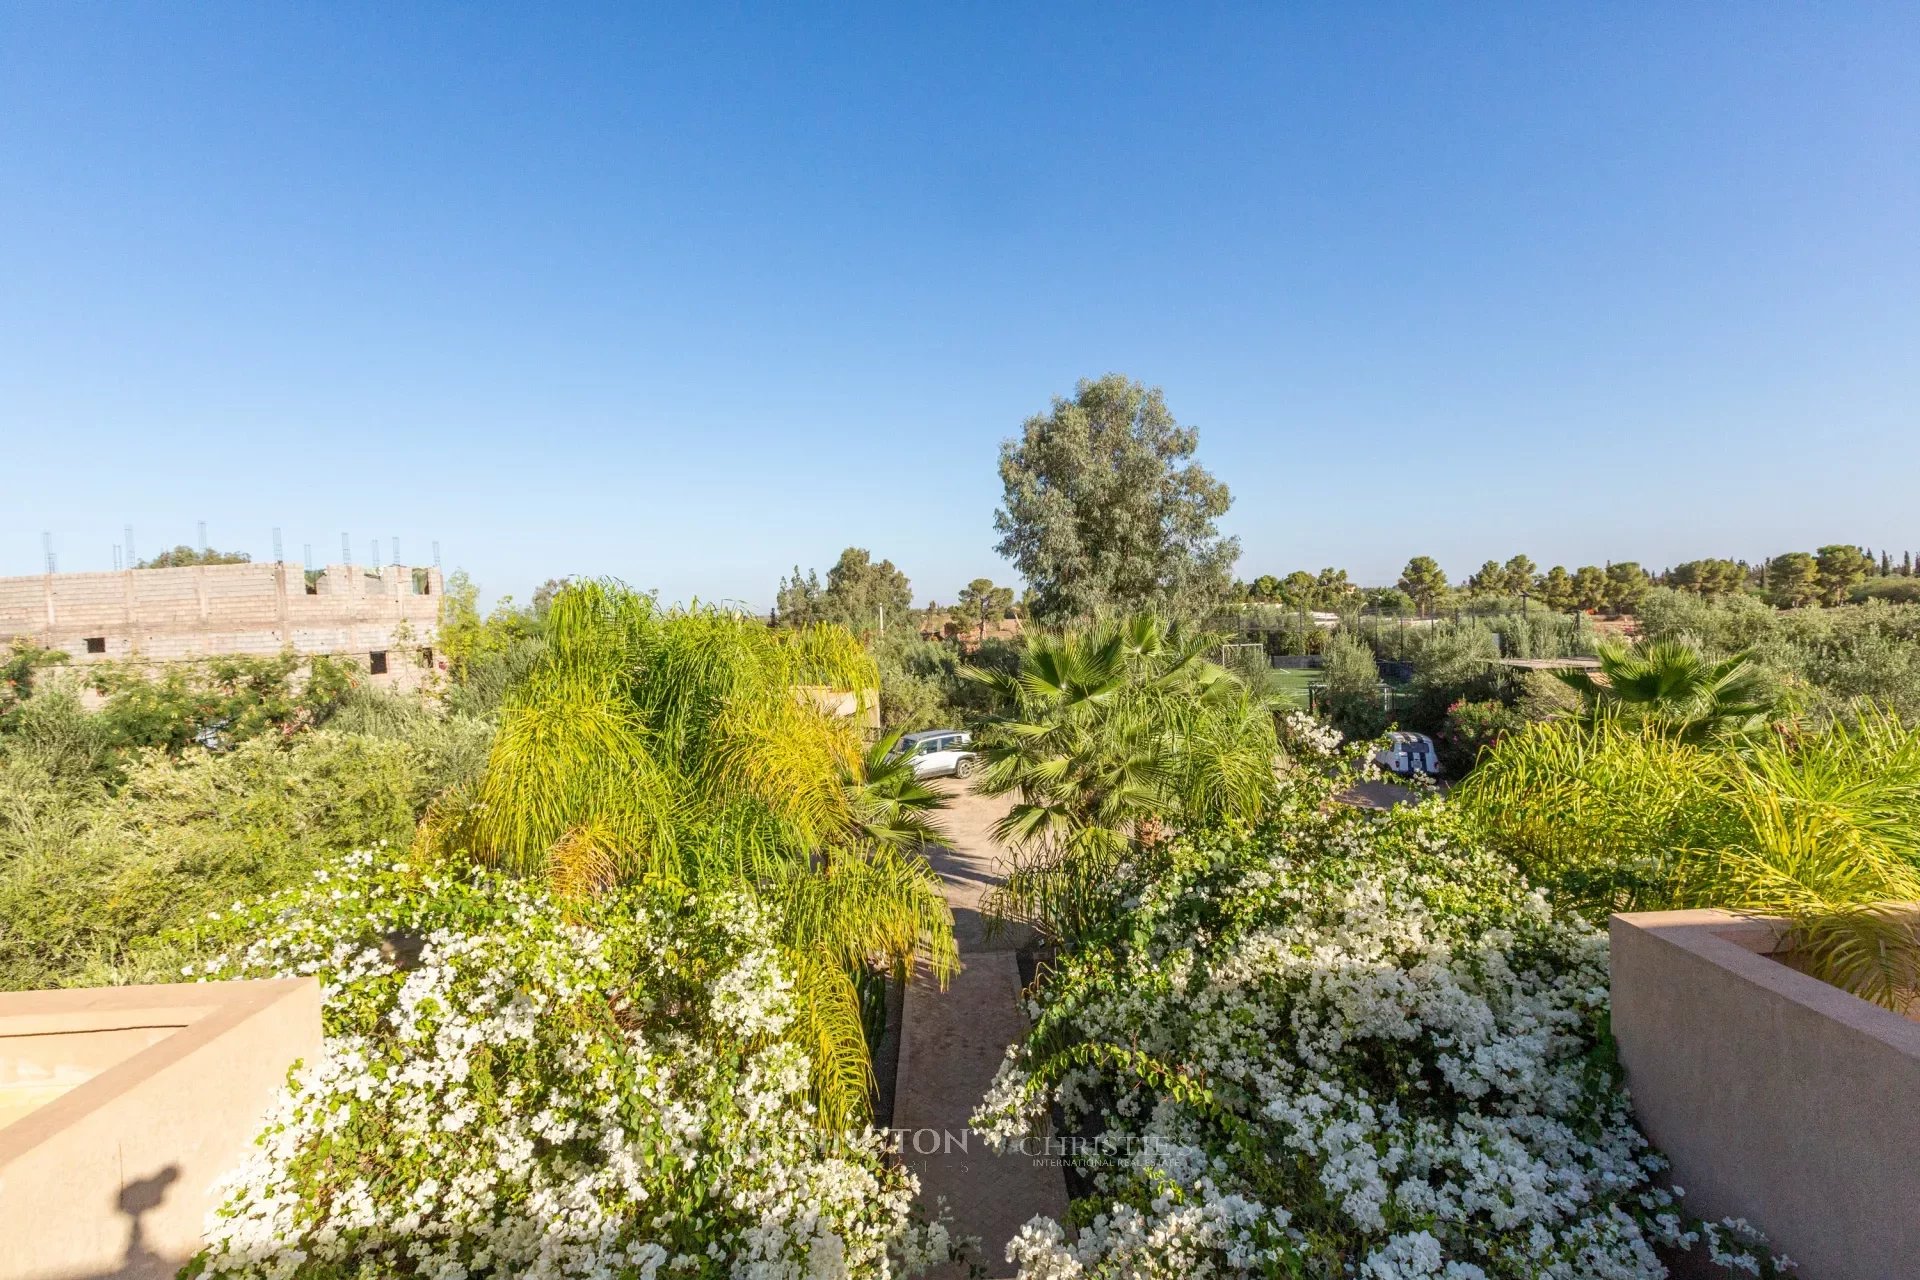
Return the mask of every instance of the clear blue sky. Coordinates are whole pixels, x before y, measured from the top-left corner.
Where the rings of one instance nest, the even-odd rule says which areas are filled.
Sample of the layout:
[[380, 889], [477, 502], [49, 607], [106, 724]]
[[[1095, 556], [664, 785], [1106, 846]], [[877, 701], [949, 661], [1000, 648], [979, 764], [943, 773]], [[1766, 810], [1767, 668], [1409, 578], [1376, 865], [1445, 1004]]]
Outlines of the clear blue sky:
[[669, 596], [767, 601], [780, 574], [862, 544], [906, 568], [922, 601], [1011, 570], [992, 554], [996, 444], [1080, 377], [1116, 370], [1163, 387], [1176, 414], [1201, 429], [1201, 460], [1232, 486], [1243, 576], [1336, 564], [1387, 581], [1411, 553], [1435, 553], [1453, 573], [1523, 549], [1543, 563], [1760, 554], [1830, 540], [1920, 548], [1920, 10], [1901, 5], [1099, 6], [797, 6], [718, 13], [627, 5], [10, 5], [0, 8], [0, 573], [37, 572], [50, 529], [64, 569], [105, 568], [127, 522], [142, 553], [195, 536], [267, 557], [278, 525], [293, 559], [396, 536], [416, 563], [434, 539], [491, 592], [521, 595], [550, 574], [611, 573]]

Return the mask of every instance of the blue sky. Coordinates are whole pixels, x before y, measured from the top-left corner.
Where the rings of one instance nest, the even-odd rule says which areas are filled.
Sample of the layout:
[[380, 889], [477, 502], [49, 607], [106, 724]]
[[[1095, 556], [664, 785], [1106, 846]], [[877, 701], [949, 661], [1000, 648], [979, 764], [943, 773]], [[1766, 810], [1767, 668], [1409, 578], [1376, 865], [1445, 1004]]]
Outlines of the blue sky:
[[278, 525], [292, 559], [396, 537], [413, 562], [434, 542], [496, 594], [566, 573], [611, 573], [668, 596], [767, 602], [780, 574], [862, 544], [906, 568], [922, 601], [1011, 570], [992, 553], [996, 444], [1080, 377], [1116, 370], [1163, 387], [1177, 416], [1201, 429], [1201, 460], [1233, 488], [1243, 576], [1337, 563], [1379, 581], [1422, 552], [1458, 573], [1522, 549], [1543, 563], [1760, 554], [1833, 540], [1920, 546], [1920, 8], [1909, 5], [819, 7], [12, 5], [0, 9], [0, 573], [37, 572], [51, 530], [63, 569], [107, 568], [126, 523], [143, 553], [195, 536], [267, 556]]

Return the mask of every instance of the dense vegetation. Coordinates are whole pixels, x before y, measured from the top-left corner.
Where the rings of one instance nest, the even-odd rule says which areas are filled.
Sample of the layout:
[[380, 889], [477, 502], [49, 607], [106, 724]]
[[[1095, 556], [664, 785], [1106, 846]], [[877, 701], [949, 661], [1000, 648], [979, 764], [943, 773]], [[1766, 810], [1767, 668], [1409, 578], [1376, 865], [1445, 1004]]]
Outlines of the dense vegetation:
[[909, 732], [926, 728], [961, 727], [972, 723], [987, 711], [991, 696], [980, 683], [967, 677], [968, 669], [1009, 671], [1017, 667], [1023, 646], [994, 637], [965, 649], [953, 639], [928, 639], [910, 631], [896, 630], [873, 638], [869, 647], [879, 672], [879, 693], [882, 722], [885, 729]]
[[[206, 923], [182, 941], [188, 972], [213, 979], [318, 974], [327, 985], [325, 1056], [303, 1067], [251, 1160], [235, 1172], [201, 1264], [209, 1274], [320, 1278], [477, 1275], [553, 1276], [901, 1275], [948, 1257], [945, 1228], [914, 1225], [912, 1180], [884, 1157], [877, 1137], [820, 1133], [811, 1122], [808, 1055], [793, 1026], [805, 1018], [806, 989], [772, 940], [784, 931], [752, 898], [656, 882], [563, 899], [541, 883], [469, 867], [460, 871], [379, 851], [335, 861], [315, 882]], [[418, 953], [396, 959], [394, 939]]]
[[818, 696], [821, 689], [871, 691], [880, 679], [872, 657], [845, 629], [824, 625], [777, 629], [725, 609], [669, 610], [612, 583], [557, 584], [526, 610], [506, 602], [483, 618], [471, 583], [455, 576], [437, 637], [450, 679], [424, 697], [378, 694], [329, 661], [225, 659], [153, 670], [91, 666], [85, 692], [55, 655], [15, 649], [0, 676], [0, 977], [9, 987], [317, 973], [326, 983], [326, 1055], [304, 1067], [251, 1162], [236, 1173], [202, 1268], [217, 1273], [328, 1276], [633, 1273], [902, 1275], [952, 1254], [942, 1226], [916, 1227], [912, 1182], [862, 1128], [873, 1093], [869, 1054], [883, 982], [926, 959], [942, 974], [952, 965], [950, 916], [919, 850], [941, 800]]
[[[951, 918], [925, 858], [944, 800], [888, 751], [902, 729], [972, 727], [1013, 860], [988, 910], [1035, 927], [1033, 1022], [976, 1118], [1001, 1141], [1057, 1116], [1096, 1144], [1076, 1157], [1070, 1220], [1030, 1223], [1011, 1250], [1025, 1277], [1243, 1275], [1354, 1280], [1662, 1277], [1660, 1249], [1702, 1240], [1721, 1263], [1770, 1276], [1777, 1265], [1745, 1224], [1694, 1222], [1632, 1122], [1607, 1035], [1603, 918], [1612, 909], [1713, 905], [1780, 917], [1805, 969], [1891, 1007], [1920, 994], [1920, 937], [1902, 904], [1920, 898], [1920, 619], [1911, 561], [1835, 545], [1754, 564], [1540, 568], [1524, 554], [1487, 563], [1456, 587], [1432, 557], [1415, 557], [1392, 586], [1362, 590], [1337, 568], [1228, 586], [1227, 496], [1157, 392], [1116, 376], [1082, 384], [1003, 447], [1002, 549], [1027, 575], [1027, 597], [977, 577], [948, 609], [916, 608], [901, 569], [849, 547], [825, 577], [795, 569], [766, 620], [721, 607], [668, 608], [612, 582], [555, 582], [483, 615], [470, 580], [450, 578], [434, 643], [447, 671], [422, 698], [373, 693], [347, 665], [282, 657], [75, 671], [26, 646], [0, 657], [0, 981], [8, 986], [316, 974], [326, 985], [324, 1056], [302, 1067], [247, 1165], [234, 1173], [201, 1270], [305, 1279], [489, 1275], [902, 1275], [953, 1256], [944, 1227], [916, 1220], [913, 1181], [867, 1132], [885, 983], [955, 963]], [[1461, 788], [1384, 815], [1344, 804], [1378, 733], [1393, 725], [1433, 732]], [[1268, 655], [1317, 657], [1322, 718], [1283, 709]], [[879, 739], [830, 709], [844, 691], [878, 700]], [[1595, 671], [1525, 672], [1500, 659], [1592, 658]]]
[[84, 982], [152, 980], [157, 974], [135, 956], [137, 942], [199, 913], [302, 880], [328, 858], [383, 842], [404, 845], [433, 798], [477, 769], [492, 731], [490, 724], [352, 686], [344, 668], [321, 660], [302, 681], [291, 657], [173, 666], [148, 682], [128, 669], [107, 669], [99, 681], [109, 693], [98, 710], [87, 711], [70, 680], [41, 674], [38, 691], [15, 706], [0, 731], [0, 987], [16, 989]]
[[[1604, 916], [1611, 910], [1713, 905], [1780, 918], [1797, 964], [1868, 999], [1899, 1008], [1920, 996], [1920, 944], [1910, 907], [1920, 896], [1920, 732], [1869, 702], [1808, 690], [1776, 666], [1795, 646], [1761, 647], [1771, 631], [1675, 634], [1634, 647], [1598, 638], [1585, 622], [1517, 614], [1406, 626], [1339, 625], [1324, 637], [1325, 711], [1371, 735], [1392, 715], [1441, 716], [1470, 739], [1481, 766], [1458, 795], [1380, 814], [1337, 803], [1370, 749], [1335, 758], [1337, 734], [1298, 712], [1281, 722], [1287, 765], [1250, 790], [1182, 782], [1237, 758], [1236, 737], [1206, 713], [1236, 682], [1168, 632], [1137, 622], [1034, 637], [1018, 669], [980, 678], [998, 694], [980, 735], [991, 762], [985, 782], [1018, 798], [1000, 833], [1016, 847], [1015, 875], [989, 906], [1041, 930], [1033, 1024], [974, 1119], [1005, 1143], [1062, 1119], [1072, 1135], [1074, 1206], [1066, 1222], [1032, 1222], [1009, 1250], [1023, 1277], [1250, 1275], [1405, 1277], [1666, 1276], [1666, 1250], [1696, 1246], [1729, 1269], [1773, 1276], [1781, 1267], [1747, 1223], [1693, 1221], [1633, 1124], [1606, 1033]], [[1599, 669], [1518, 675], [1490, 662], [1511, 651], [1595, 654]], [[1885, 628], [1890, 605], [1824, 607], [1825, 636]], [[1415, 679], [1382, 697], [1382, 662], [1409, 662]], [[1803, 636], [1806, 623], [1763, 606], [1775, 626]]]
[[491, 750], [479, 778], [444, 797], [422, 829], [422, 848], [457, 865], [487, 865], [546, 880], [564, 896], [586, 896], [616, 884], [665, 881], [704, 893], [740, 892], [766, 902], [783, 958], [802, 995], [791, 1030], [810, 1056], [817, 1104], [834, 1125], [864, 1120], [871, 1082], [859, 985], [872, 965], [913, 967], [924, 945], [937, 973], [952, 964], [951, 924], [937, 881], [916, 848], [938, 798], [864, 748], [855, 724], [824, 711], [806, 689], [866, 690], [878, 683], [872, 660], [845, 629], [828, 625], [782, 630], [725, 609], [662, 610], [645, 596], [611, 584], [579, 583], [560, 592], [547, 615], [543, 652], [503, 706]]
[[1135, 840], [1084, 887], [1069, 944], [1035, 984], [1036, 1020], [974, 1119], [1000, 1142], [1020, 1141], [1056, 1110], [1077, 1135], [1076, 1198], [1069, 1222], [1030, 1222], [1009, 1250], [1023, 1277], [1345, 1276], [1386, 1277], [1662, 1277], [1668, 1272], [1656, 1249], [1706, 1240], [1715, 1256], [1770, 1276], [1777, 1268], [1746, 1224], [1691, 1221], [1632, 1121], [1606, 1034], [1605, 936], [1537, 898], [1516, 867], [1484, 844], [1468, 816], [1442, 801], [1381, 814], [1333, 802], [1355, 776], [1356, 758], [1327, 756], [1328, 741], [1303, 720], [1289, 735], [1294, 767], [1258, 826], [1198, 821], [1174, 840]]
[[1583, 697], [1591, 704], [1594, 690], [1572, 680], [1502, 665], [1501, 659], [1605, 658], [1604, 684], [1713, 683], [1721, 708], [1708, 715], [1716, 720], [1737, 703], [1750, 726], [1799, 720], [1816, 725], [1852, 721], [1868, 705], [1896, 713], [1911, 723], [1920, 718], [1920, 605], [1880, 601], [1778, 610], [1752, 593], [1713, 597], [1655, 585], [1644, 593], [1627, 625], [1638, 633], [1637, 643], [1624, 642], [1621, 630], [1601, 632], [1586, 615], [1493, 607], [1425, 620], [1349, 613], [1330, 626], [1316, 623], [1297, 610], [1254, 604], [1214, 615], [1217, 623], [1262, 640], [1271, 654], [1310, 654], [1325, 693], [1319, 709], [1348, 736], [1369, 737], [1392, 725], [1434, 735], [1450, 775], [1466, 775], [1484, 749], [1525, 724], [1579, 714]]
[[1912, 721], [1920, 721], [1920, 605], [1871, 599], [1863, 603], [1780, 611], [1749, 595], [1710, 599], [1670, 590], [1651, 591], [1640, 607], [1639, 625], [1647, 640], [1689, 640], [1716, 657], [1744, 653], [1804, 713], [1821, 720], [1844, 717], [1853, 703], [1867, 699]]
[[1920, 887], [1920, 733], [1895, 718], [1875, 714], [1852, 724], [1804, 725], [1792, 734], [1760, 733], [1744, 740], [1700, 738], [1681, 724], [1603, 717], [1594, 722], [1542, 724], [1509, 738], [1490, 754], [1461, 790], [1459, 801], [1496, 848], [1561, 906], [1601, 925], [1610, 911], [1717, 907], [1761, 913], [1790, 923], [1789, 945], [1818, 975], [1885, 1005], [1898, 1006], [1920, 993], [1920, 944], [1910, 912]]
[[1111, 874], [1133, 848], [1163, 840], [1171, 829], [1206, 821], [1252, 825], [1276, 794], [1273, 708], [1264, 695], [1207, 658], [1212, 638], [1191, 636], [1147, 613], [1089, 629], [1035, 638], [1014, 671], [974, 671], [973, 676], [992, 694], [992, 712], [977, 739], [986, 763], [979, 789], [1014, 799], [994, 833], [1016, 851], [1004, 883], [994, 892], [999, 911], [1029, 919], [1055, 940], [1071, 940], [1085, 925]]

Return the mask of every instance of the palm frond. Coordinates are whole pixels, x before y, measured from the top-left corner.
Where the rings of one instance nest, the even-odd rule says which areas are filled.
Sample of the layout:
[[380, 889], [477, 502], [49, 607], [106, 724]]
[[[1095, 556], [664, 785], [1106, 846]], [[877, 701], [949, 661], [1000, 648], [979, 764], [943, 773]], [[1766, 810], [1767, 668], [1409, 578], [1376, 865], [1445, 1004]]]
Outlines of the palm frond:
[[943, 800], [877, 751], [863, 751], [854, 723], [833, 713], [821, 689], [851, 691], [856, 703], [879, 684], [873, 661], [853, 636], [836, 626], [778, 632], [736, 611], [699, 606], [669, 612], [616, 582], [572, 582], [555, 596], [540, 658], [507, 697], [485, 769], [472, 789], [445, 797], [420, 830], [423, 849], [443, 857], [471, 857], [549, 879], [564, 896], [593, 893], [621, 879], [647, 879], [704, 892], [745, 893], [764, 905], [796, 974], [800, 1012], [792, 1032], [812, 1063], [822, 1119], [834, 1127], [864, 1114], [870, 1071], [852, 975], [876, 961], [911, 966], [924, 958], [944, 981], [956, 962], [951, 919], [939, 881], [917, 848], [939, 834], [931, 816]]
[[1612, 642], [1595, 645], [1600, 671], [1560, 670], [1553, 673], [1580, 697], [1580, 716], [1589, 724], [1612, 718], [1634, 727], [1648, 727], [1692, 741], [1745, 738], [1782, 716], [1783, 705], [1749, 655], [1743, 652], [1712, 661], [1691, 643], [1669, 639], [1638, 650]]
[[846, 1133], [863, 1126], [869, 1117], [873, 1080], [857, 993], [845, 968], [828, 955], [802, 949], [787, 952], [793, 971], [797, 1017], [793, 1038], [809, 1056], [811, 1092], [820, 1127], [828, 1133]]
[[947, 797], [920, 779], [914, 772], [910, 761], [894, 756], [900, 733], [884, 736], [869, 747], [857, 769], [843, 769], [841, 785], [850, 802], [853, 827], [859, 838], [873, 845], [914, 851], [926, 845], [946, 843], [946, 835], [933, 815], [949, 805]]
[[567, 832], [550, 850], [548, 856], [547, 879], [562, 900], [585, 898], [600, 893], [613, 886], [619, 878], [618, 844], [612, 830], [597, 822], [590, 822]]
[[1893, 718], [1871, 713], [1860, 722], [1794, 738], [1778, 735], [1750, 740], [1736, 752], [1687, 740], [1648, 723], [1632, 729], [1609, 717], [1591, 725], [1539, 724], [1502, 742], [1454, 794], [1455, 800], [1526, 873], [1598, 921], [1609, 911], [1715, 907], [1783, 920], [1791, 959], [1815, 975], [1892, 1008], [1913, 997], [1920, 975], [1920, 943], [1914, 904], [1920, 901], [1920, 840], [1913, 817], [1920, 809], [1920, 736]]
[[[986, 763], [978, 786], [987, 794], [1015, 796], [1016, 802], [994, 830], [1026, 859], [999, 900], [1056, 905], [1074, 919], [1089, 919], [1077, 890], [1083, 870], [1060, 861], [1083, 855], [1091, 866], [1172, 826], [1255, 821], [1274, 797], [1276, 742], [1271, 704], [1206, 656], [1218, 638], [1183, 633], [1151, 615], [1137, 615], [1072, 632], [1034, 635], [1016, 676], [980, 673], [973, 677], [994, 696], [994, 713], [975, 740]], [[1064, 918], [1040, 923], [1051, 935], [1065, 937], [1072, 926]]]

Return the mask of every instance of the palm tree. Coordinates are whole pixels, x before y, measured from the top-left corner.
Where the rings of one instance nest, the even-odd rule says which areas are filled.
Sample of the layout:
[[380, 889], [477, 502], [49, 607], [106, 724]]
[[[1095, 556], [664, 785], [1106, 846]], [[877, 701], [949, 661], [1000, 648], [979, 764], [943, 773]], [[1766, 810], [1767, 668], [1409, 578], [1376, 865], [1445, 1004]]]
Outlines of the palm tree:
[[856, 983], [874, 965], [914, 966], [923, 954], [943, 981], [957, 963], [950, 919], [938, 878], [917, 851], [942, 798], [893, 771], [880, 749], [863, 752], [855, 724], [832, 713], [821, 690], [871, 690], [879, 683], [871, 658], [844, 628], [820, 625], [777, 630], [738, 613], [707, 607], [662, 611], [647, 597], [610, 582], [571, 583], [553, 599], [541, 661], [508, 698], [485, 770], [470, 794], [450, 797], [423, 824], [422, 841], [430, 850], [549, 878], [562, 893], [583, 893], [641, 877], [702, 891], [745, 891], [767, 905], [796, 978], [801, 1015], [793, 1033], [811, 1057], [822, 1121], [837, 1128], [862, 1117], [872, 1083]]
[[874, 847], [908, 851], [943, 842], [945, 837], [932, 815], [948, 805], [945, 795], [926, 784], [915, 774], [910, 761], [894, 754], [902, 732], [897, 730], [874, 741], [854, 768], [842, 767], [842, 786], [849, 799], [853, 823], [863, 838]]
[[1224, 820], [1251, 825], [1274, 795], [1276, 743], [1270, 701], [1205, 656], [1215, 639], [1184, 634], [1151, 615], [1139, 615], [1082, 631], [1034, 637], [1015, 672], [969, 670], [969, 676], [986, 687], [996, 710], [978, 737], [985, 763], [979, 786], [986, 794], [1017, 797], [994, 834], [1014, 848], [1013, 871], [988, 904], [996, 915], [1029, 918], [1056, 940], [1071, 940], [1097, 924], [1104, 911], [1102, 893], [1118, 860], [1158, 845], [1168, 829]]
[[1747, 652], [1712, 661], [1693, 645], [1679, 641], [1662, 641], [1642, 650], [1606, 643], [1595, 646], [1600, 671], [1565, 670], [1554, 673], [1581, 697], [1580, 716], [1588, 723], [1611, 717], [1629, 727], [1646, 726], [1691, 742], [1748, 735], [1771, 724], [1781, 713], [1781, 703]]
[[1898, 1006], [1920, 990], [1920, 931], [1915, 930], [1920, 883], [1920, 733], [1891, 717], [1868, 711], [1856, 724], [1837, 724], [1799, 736], [1767, 735], [1731, 752], [1684, 742], [1649, 725], [1633, 731], [1613, 721], [1538, 724], [1501, 742], [1454, 793], [1454, 799], [1529, 878], [1598, 923], [1610, 912], [1715, 907], [1786, 921], [1783, 947], [1816, 976], [1883, 1005]]

